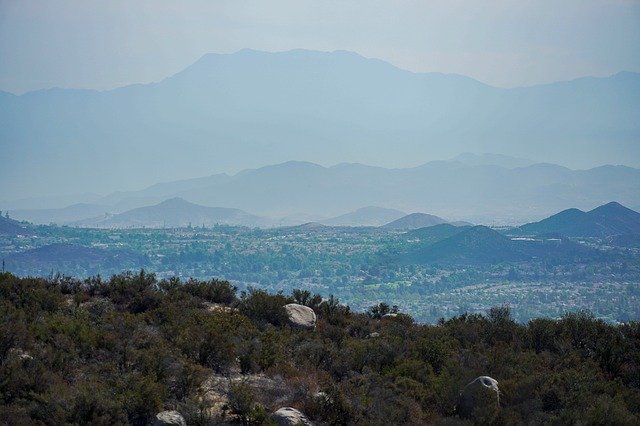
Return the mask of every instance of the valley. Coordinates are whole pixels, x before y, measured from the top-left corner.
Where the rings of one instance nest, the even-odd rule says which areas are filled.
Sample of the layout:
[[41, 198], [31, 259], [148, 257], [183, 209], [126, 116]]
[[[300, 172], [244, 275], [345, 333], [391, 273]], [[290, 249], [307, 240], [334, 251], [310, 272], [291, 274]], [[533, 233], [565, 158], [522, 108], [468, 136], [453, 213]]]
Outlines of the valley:
[[[575, 221], [557, 220], [572, 212], [562, 212], [538, 223], [504, 229], [481, 226], [440, 224], [414, 229], [399, 229], [395, 226], [355, 227], [312, 224], [264, 229], [229, 225], [114, 229], [59, 226], [36, 226], [10, 221], [12, 226], [23, 227], [24, 232], [0, 235], [0, 254], [8, 271], [21, 275], [48, 276], [62, 274], [84, 277], [99, 275], [106, 277], [124, 270], [146, 270], [161, 278], [175, 277], [208, 279], [213, 277], [229, 280], [241, 289], [253, 287], [274, 292], [305, 288], [327, 297], [332, 294], [356, 309], [364, 309], [382, 301], [396, 304], [419, 321], [431, 323], [467, 312], [483, 312], [491, 306], [510, 305], [515, 319], [522, 321], [535, 317], [558, 317], [568, 311], [589, 309], [597, 316], [614, 323], [640, 318], [640, 251], [637, 247], [639, 214], [616, 203], [610, 203], [595, 210], [604, 215], [609, 227], [583, 225], [581, 237], [565, 237], [575, 226]], [[556, 225], [553, 234], [544, 225], [550, 221]], [[526, 232], [537, 227], [542, 233]]]

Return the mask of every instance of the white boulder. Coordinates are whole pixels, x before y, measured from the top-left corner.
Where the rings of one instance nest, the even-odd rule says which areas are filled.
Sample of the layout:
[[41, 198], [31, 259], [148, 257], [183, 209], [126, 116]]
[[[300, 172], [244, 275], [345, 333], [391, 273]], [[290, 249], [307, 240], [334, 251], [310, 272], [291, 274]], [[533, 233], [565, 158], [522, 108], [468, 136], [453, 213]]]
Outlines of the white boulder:
[[186, 426], [186, 422], [183, 416], [179, 412], [175, 411], [162, 411], [156, 415], [153, 422], [153, 426]]
[[296, 409], [291, 407], [283, 407], [274, 412], [271, 416], [271, 418], [277, 425], [282, 426], [296, 426], [301, 425], [308, 426], [312, 426], [313, 424], [303, 413]]
[[292, 326], [303, 329], [311, 330], [315, 330], [316, 324], [316, 315], [313, 309], [306, 306], [294, 303], [292, 303], [284, 306], [289, 321]]

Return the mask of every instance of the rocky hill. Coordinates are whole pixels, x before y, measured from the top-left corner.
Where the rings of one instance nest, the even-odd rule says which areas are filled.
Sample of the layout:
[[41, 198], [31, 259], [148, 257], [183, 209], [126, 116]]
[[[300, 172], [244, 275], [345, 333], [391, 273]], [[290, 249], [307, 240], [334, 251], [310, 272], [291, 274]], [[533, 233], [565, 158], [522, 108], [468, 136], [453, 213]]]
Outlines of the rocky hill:
[[617, 235], [629, 235], [640, 234], [640, 214], [616, 202], [611, 202], [586, 212], [574, 208], [563, 211], [541, 221], [524, 225], [519, 228], [522, 233], [538, 234], [553, 233], [576, 237], [607, 237]]
[[484, 314], [463, 314], [435, 325], [421, 325], [383, 302], [362, 313], [355, 313], [332, 297], [324, 298], [299, 289], [288, 295], [252, 290], [238, 297], [233, 286], [224, 281], [171, 280], [159, 281], [152, 275], [142, 272], [81, 281], [70, 278], [36, 279], [0, 274], [0, 306], [4, 314], [0, 319], [0, 412], [8, 424], [256, 424], [385, 424], [391, 421], [398, 424], [486, 424], [583, 423], [637, 424], [640, 420], [637, 358], [640, 344], [637, 322], [611, 326], [585, 313], [570, 313], [557, 320], [537, 318], [523, 325], [512, 321], [508, 307], [492, 308]]

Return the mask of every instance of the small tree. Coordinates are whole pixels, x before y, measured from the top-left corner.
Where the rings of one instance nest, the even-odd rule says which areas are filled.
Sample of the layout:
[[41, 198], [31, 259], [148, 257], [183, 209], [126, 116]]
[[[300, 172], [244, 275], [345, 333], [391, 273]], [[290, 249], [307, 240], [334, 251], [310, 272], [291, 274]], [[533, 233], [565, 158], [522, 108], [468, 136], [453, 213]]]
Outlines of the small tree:
[[292, 297], [296, 303], [307, 306], [315, 310], [316, 310], [322, 301], [322, 297], [318, 294], [312, 294], [309, 290], [294, 289], [292, 292]]
[[382, 302], [377, 305], [370, 307], [367, 311], [367, 315], [374, 319], [381, 319], [384, 315], [389, 314], [396, 314], [400, 311], [397, 305], [390, 306], [386, 303]]

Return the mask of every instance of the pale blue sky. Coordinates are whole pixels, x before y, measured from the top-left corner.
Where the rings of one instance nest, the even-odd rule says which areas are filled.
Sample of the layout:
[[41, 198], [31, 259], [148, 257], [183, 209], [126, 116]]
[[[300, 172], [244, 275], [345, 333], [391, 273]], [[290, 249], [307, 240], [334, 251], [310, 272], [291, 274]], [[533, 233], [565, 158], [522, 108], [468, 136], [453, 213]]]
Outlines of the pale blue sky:
[[534, 1], [522, 0], [470, 1], [448, 0], [420, 1], [399, 0], [389, 1], [372, 0], [182, 1], [145, 0], [128, 1], [46, 0], [0, 0], [0, 89], [16, 93], [53, 86], [106, 89], [132, 83], [157, 81], [186, 67], [207, 52], [231, 52], [244, 48], [275, 51], [303, 48], [329, 51], [340, 49], [356, 51], [367, 57], [377, 57], [409, 70], [464, 74], [493, 85], [505, 87], [543, 83], [589, 75], [604, 76], [621, 70], [640, 71], [640, 0], [565, 0]]

